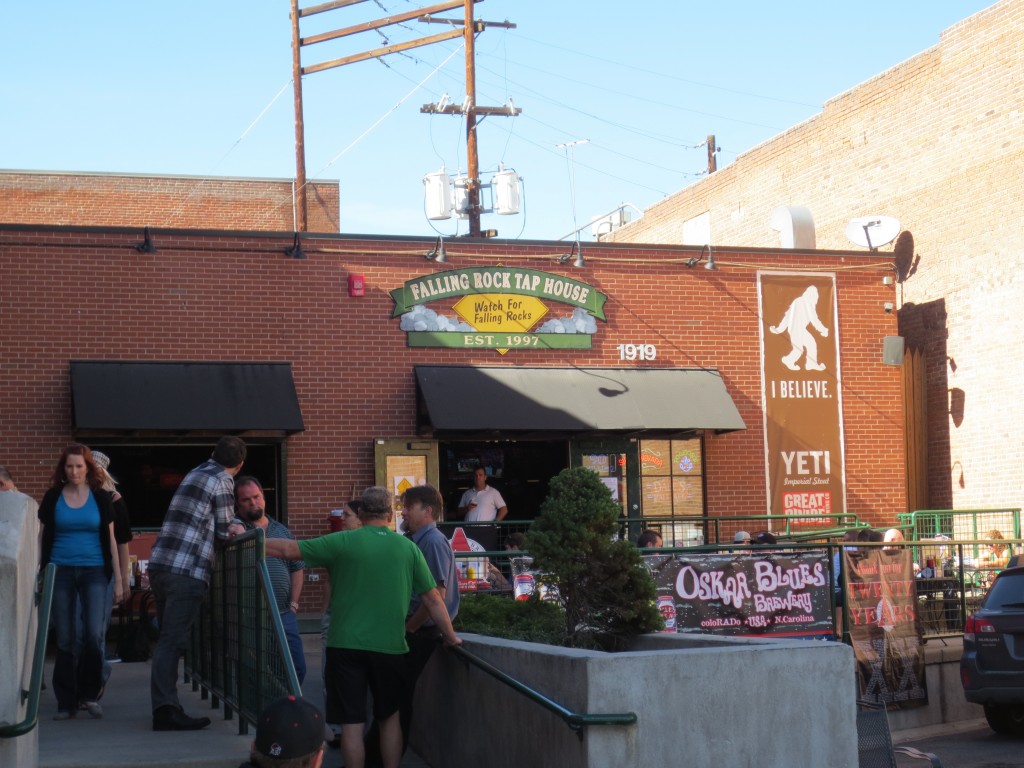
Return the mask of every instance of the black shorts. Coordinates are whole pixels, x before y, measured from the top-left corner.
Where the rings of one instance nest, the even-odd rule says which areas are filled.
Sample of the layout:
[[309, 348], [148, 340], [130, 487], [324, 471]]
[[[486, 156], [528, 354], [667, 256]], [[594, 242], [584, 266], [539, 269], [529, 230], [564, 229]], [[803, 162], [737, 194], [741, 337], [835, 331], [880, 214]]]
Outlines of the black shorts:
[[340, 724], [354, 724], [367, 722], [367, 690], [373, 696], [373, 719], [383, 720], [398, 712], [405, 682], [405, 668], [406, 654], [387, 654], [378, 652], [327, 647], [325, 683], [329, 710], [339, 713]]

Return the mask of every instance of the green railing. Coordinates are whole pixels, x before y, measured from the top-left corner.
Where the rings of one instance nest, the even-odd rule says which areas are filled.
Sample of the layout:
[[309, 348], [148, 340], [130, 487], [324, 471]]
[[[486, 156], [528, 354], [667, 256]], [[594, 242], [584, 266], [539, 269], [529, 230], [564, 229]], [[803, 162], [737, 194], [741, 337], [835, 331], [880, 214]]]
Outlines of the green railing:
[[[1021, 539], [1020, 508], [993, 508], [989, 509], [944, 510], [919, 510], [897, 515], [899, 526], [905, 531], [907, 539], [917, 541], [931, 539], [941, 535], [957, 541], [971, 540], [976, 541], [989, 540], [990, 531], [997, 530], [1004, 539]], [[977, 558], [979, 553], [975, 551], [972, 556]]]
[[[649, 528], [660, 532], [667, 545], [673, 543], [679, 546], [693, 546], [731, 543], [734, 532], [742, 529], [754, 534], [763, 530], [770, 530], [775, 536], [797, 541], [827, 541], [840, 539], [849, 528], [869, 528], [869, 523], [861, 522], [855, 513], [815, 514], [810, 524], [808, 515], [770, 515], [758, 514], [718, 517], [695, 515], [619, 517], [620, 535], [634, 541], [642, 530]], [[437, 525], [450, 539], [455, 528], [462, 528], [468, 537], [476, 541], [489, 551], [502, 551], [510, 534], [516, 532], [527, 533], [532, 521], [526, 520], [510, 520], [483, 522], [448, 520]]]
[[37, 725], [46, 651], [47, 638], [49, 630], [52, 598], [56, 566], [50, 562], [43, 571], [39, 589], [35, 594], [36, 610], [36, 633], [33, 651], [28, 689], [21, 689], [22, 702], [27, 702], [25, 716], [22, 721], [12, 724], [0, 724], [0, 738], [16, 738], [31, 732]]
[[575, 713], [481, 659], [460, 646], [453, 646], [449, 649], [463, 660], [485, 672], [544, 708], [555, 714], [582, 738], [583, 729], [590, 726], [620, 726], [637, 724], [637, 716], [634, 712], [620, 713], [590, 714]]
[[274, 700], [289, 694], [302, 695], [274, 598], [265, 561], [264, 530], [257, 528], [234, 539], [218, 553], [209, 592], [199, 618], [193, 626], [190, 646], [186, 654], [185, 673], [194, 690], [200, 690], [203, 698], [211, 697], [214, 709], [223, 703], [225, 720], [232, 720], [235, 712], [239, 713], [239, 734], [247, 734], [249, 724], [255, 725], [259, 713]]

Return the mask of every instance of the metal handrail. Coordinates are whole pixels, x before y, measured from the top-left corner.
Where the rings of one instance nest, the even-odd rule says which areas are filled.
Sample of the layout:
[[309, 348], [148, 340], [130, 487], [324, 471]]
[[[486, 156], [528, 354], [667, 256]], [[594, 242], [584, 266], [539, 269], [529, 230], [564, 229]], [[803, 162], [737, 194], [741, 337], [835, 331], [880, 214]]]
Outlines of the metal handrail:
[[25, 717], [22, 721], [9, 725], [0, 725], [0, 738], [17, 738], [30, 732], [37, 725], [49, 625], [56, 566], [51, 562], [43, 569], [41, 590], [36, 593], [37, 611], [36, 635], [28, 690], [21, 690], [22, 701], [27, 701]]
[[561, 719], [582, 739], [582, 729], [589, 726], [612, 725], [632, 725], [637, 723], [637, 715], [633, 712], [621, 713], [587, 714], [575, 713], [498, 669], [460, 646], [452, 646], [448, 648], [465, 661], [477, 667], [553, 713]]
[[[260, 712], [275, 699], [288, 694], [299, 696], [301, 692], [280, 616], [277, 611], [265, 558], [265, 532], [258, 526], [234, 538], [218, 553], [208, 599], [204, 601], [199, 619], [193, 625], [192, 634], [184, 666], [186, 680], [205, 697], [212, 696], [214, 709], [223, 704], [225, 720], [230, 720], [238, 713], [238, 733], [246, 735], [250, 725], [255, 726]], [[242, 658], [262, 673], [253, 678], [253, 670], [243, 667]], [[239, 550], [230, 569], [227, 561], [230, 550]]]

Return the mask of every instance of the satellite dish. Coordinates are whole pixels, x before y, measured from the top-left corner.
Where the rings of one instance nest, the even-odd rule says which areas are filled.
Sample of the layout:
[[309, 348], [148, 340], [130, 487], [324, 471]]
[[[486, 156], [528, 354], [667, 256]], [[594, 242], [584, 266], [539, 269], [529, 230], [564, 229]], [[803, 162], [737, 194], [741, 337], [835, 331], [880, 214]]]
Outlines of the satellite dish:
[[900, 222], [894, 217], [878, 215], [853, 218], [846, 227], [845, 234], [850, 241], [857, 245], [868, 248], [873, 251], [879, 247], [889, 244], [898, 236], [901, 230]]

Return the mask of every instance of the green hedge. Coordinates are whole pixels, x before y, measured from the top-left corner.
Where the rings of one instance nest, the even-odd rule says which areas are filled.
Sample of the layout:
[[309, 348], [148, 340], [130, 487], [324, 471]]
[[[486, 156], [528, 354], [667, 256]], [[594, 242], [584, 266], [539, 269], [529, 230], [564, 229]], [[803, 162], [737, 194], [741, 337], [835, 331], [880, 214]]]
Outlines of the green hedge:
[[565, 614], [556, 603], [537, 599], [515, 600], [510, 597], [485, 594], [462, 594], [460, 601], [459, 613], [453, 623], [457, 632], [466, 632], [508, 639], [557, 645], [565, 645]]

